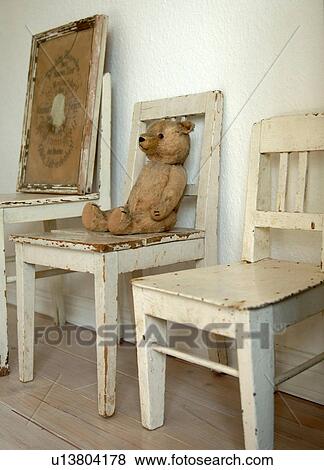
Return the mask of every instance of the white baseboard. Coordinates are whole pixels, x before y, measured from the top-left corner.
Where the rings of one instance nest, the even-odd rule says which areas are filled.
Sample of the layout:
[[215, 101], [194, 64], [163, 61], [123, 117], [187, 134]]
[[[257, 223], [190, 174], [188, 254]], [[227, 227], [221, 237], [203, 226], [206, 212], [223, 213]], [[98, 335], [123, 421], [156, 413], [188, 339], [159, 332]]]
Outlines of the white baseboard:
[[[48, 292], [41, 290], [37, 289], [36, 293], [35, 306], [35, 310], [40, 313], [54, 318], [54, 313], [53, 302]], [[7, 285], [7, 302], [13, 305], [17, 305], [16, 300], [16, 283], [11, 284]]]
[[[74, 325], [86, 327], [93, 329], [95, 328], [95, 310], [94, 299], [73, 295], [64, 295], [64, 304], [66, 315], [66, 321]], [[55, 309], [51, 295], [48, 290], [36, 288], [35, 311], [41, 314], [54, 318], [55, 316]], [[121, 324], [121, 338], [125, 338], [130, 342], [135, 342], [135, 331], [131, 329], [133, 313], [124, 307], [123, 311], [120, 315], [122, 319]], [[7, 286], [7, 299], [10, 304], [16, 305], [16, 287], [14, 283]], [[128, 326], [123, 327], [123, 324]]]

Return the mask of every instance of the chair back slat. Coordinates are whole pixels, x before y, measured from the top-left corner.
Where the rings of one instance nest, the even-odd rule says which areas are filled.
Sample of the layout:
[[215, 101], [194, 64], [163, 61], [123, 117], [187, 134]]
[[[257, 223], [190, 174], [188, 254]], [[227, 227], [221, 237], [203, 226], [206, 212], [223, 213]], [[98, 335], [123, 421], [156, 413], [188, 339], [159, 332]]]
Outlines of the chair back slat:
[[139, 149], [138, 142], [139, 137], [141, 133], [145, 132], [146, 126], [145, 122], [141, 121], [141, 109], [142, 103], [138, 101], [134, 106], [132, 121], [129, 150], [128, 155], [124, 187], [124, 201], [126, 201], [133, 186], [145, 162], [145, 156], [143, 152]]
[[299, 152], [298, 161], [298, 170], [297, 189], [295, 203], [295, 212], [304, 212], [304, 205], [306, 193], [307, 178], [308, 164], [308, 150], [303, 152]]
[[288, 157], [289, 155], [287, 151], [280, 153], [279, 176], [278, 181], [277, 198], [276, 203], [277, 211], [281, 212], [285, 211], [286, 203], [287, 188], [288, 170]]
[[[324, 213], [305, 213], [305, 203], [307, 188], [307, 177], [310, 158], [309, 152], [324, 151], [324, 114], [308, 114], [303, 115], [277, 117], [261, 121], [254, 125], [252, 130], [250, 162], [246, 206], [246, 212], [242, 259], [252, 262], [270, 256], [270, 229], [303, 230], [324, 231]], [[298, 160], [296, 181], [293, 186], [294, 192], [294, 202], [292, 210], [288, 210], [287, 198], [289, 167], [296, 151]], [[271, 197], [272, 192], [271, 177], [271, 162], [274, 154], [279, 154], [279, 166], [278, 181], [275, 205], [275, 210], [272, 210]], [[322, 264], [324, 267], [324, 249], [322, 249]]]
[[207, 92], [137, 103], [134, 108], [126, 175], [124, 189], [124, 196], [126, 200], [145, 162], [145, 156], [138, 146], [138, 139], [141, 133], [145, 131], [147, 124], [155, 120], [170, 118], [180, 119], [185, 118], [202, 117], [204, 121], [201, 148], [198, 165], [198, 170], [193, 182], [187, 184], [184, 196], [196, 197], [195, 218], [195, 228], [205, 230], [206, 244], [206, 256], [211, 264], [217, 262], [217, 217], [220, 144], [223, 107], [223, 95], [219, 90]]

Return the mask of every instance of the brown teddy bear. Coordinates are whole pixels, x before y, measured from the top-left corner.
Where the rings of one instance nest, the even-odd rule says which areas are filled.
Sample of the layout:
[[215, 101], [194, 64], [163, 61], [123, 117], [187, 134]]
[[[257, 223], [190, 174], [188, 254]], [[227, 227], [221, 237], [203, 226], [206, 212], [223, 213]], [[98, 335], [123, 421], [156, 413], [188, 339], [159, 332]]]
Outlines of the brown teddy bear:
[[187, 182], [186, 172], [183, 165], [189, 153], [190, 147], [190, 140], [189, 133], [194, 129], [194, 124], [187, 120], [180, 122], [167, 119], [157, 121], [148, 127], [147, 131], [139, 137], [139, 147], [146, 155], [149, 160], [142, 169], [125, 206], [102, 212], [97, 205], [89, 203], [83, 208], [82, 221], [85, 228], [89, 230], [102, 232], [108, 231], [115, 235], [169, 231], [176, 223], [177, 213]]

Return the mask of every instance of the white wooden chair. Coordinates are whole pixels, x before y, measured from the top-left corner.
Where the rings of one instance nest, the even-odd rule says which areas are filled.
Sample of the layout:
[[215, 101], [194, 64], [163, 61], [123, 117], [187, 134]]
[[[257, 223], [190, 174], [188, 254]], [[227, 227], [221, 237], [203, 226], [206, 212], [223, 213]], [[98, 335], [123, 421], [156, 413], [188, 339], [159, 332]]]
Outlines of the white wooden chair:
[[[8, 375], [9, 371], [7, 326], [6, 285], [17, 281], [15, 276], [6, 277], [5, 232], [6, 224], [43, 221], [45, 230], [50, 230], [56, 228], [56, 220], [81, 216], [84, 205], [90, 201], [96, 202], [104, 210], [111, 208], [110, 197], [110, 145], [111, 97], [110, 74], [105, 74], [103, 80], [100, 126], [100, 134], [98, 142], [97, 163], [96, 181], [94, 185], [95, 191], [85, 195], [59, 195], [22, 193], [4, 194], [0, 195], [0, 270], [1, 274], [0, 279], [0, 376]], [[52, 287], [54, 291], [54, 300], [56, 304], [57, 318], [58, 323], [64, 323], [64, 308], [62, 299], [60, 282], [55, 282]], [[42, 278], [64, 273], [61, 270], [37, 271], [36, 278]]]
[[[165, 369], [166, 355], [177, 357], [239, 378], [243, 416], [245, 446], [249, 449], [271, 449], [273, 445], [274, 423], [274, 393], [276, 386], [323, 360], [324, 352], [276, 378], [274, 368], [274, 332], [283, 327], [292, 325], [324, 309], [324, 251], [322, 250], [322, 269], [316, 265], [270, 259], [270, 228], [282, 229], [320, 231], [324, 240], [324, 213], [305, 213], [304, 208], [308, 155], [310, 151], [324, 151], [324, 114], [278, 117], [262, 121], [253, 126], [243, 251], [243, 262], [231, 265], [216, 266], [148, 277], [132, 281], [137, 334], [137, 345], [142, 422], [145, 428], [154, 429], [162, 425], [164, 420]], [[197, 328], [224, 335], [237, 340], [238, 368], [230, 367], [169, 348], [165, 341], [167, 321], [193, 325]], [[287, 173], [290, 152], [298, 152], [298, 172], [294, 211], [286, 211]], [[270, 169], [272, 153], [280, 153], [276, 209], [271, 211], [271, 178]]]
[[[135, 104], [128, 162], [128, 173], [130, 180], [126, 184], [127, 195], [145, 161], [143, 155], [138, 149], [138, 137], [144, 130], [147, 122], [165, 117], [200, 116], [204, 117], [204, 127], [200, 160], [201, 171], [197, 185], [188, 186], [186, 193], [197, 198], [195, 227], [191, 229], [175, 229], [169, 232], [155, 234], [120, 236], [114, 236], [108, 233], [56, 231], [48, 234], [18, 235], [12, 237], [16, 243], [17, 282], [18, 340], [20, 378], [24, 383], [33, 379], [33, 336], [34, 300], [34, 265], [40, 264], [55, 268], [94, 273], [97, 338], [98, 406], [100, 415], [111, 416], [115, 408], [115, 392], [117, 344], [118, 274], [190, 261], [195, 261], [200, 264], [216, 263], [216, 237], [219, 153], [223, 100], [221, 92], [212, 92], [147, 102]], [[107, 324], [115, 339], [107, 345], [104, 341], [102, 328]]]

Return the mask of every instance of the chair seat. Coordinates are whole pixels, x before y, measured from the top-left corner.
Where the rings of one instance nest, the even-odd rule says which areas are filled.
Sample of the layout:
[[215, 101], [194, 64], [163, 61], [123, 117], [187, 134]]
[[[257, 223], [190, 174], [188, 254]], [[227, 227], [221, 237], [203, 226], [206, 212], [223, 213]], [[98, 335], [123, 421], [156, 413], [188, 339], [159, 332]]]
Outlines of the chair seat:
[[324, 283], [324, 274], [317, 265], [268, 259], [253, 263], [240, 263], [229, 265], [217, 265], [205, 268], [194, 269], [146, 277], [132, 280], [133, 284], [140, 287], [187, 298], [193, 299], [218, 306], [239, 310], [248, 310], [261, 308], [281, 301], [289, 297]]
[[168, 232], [130, 235], [113, 235], [106, 232], [102, 233], [83, 230], [55, 230], [48, 233], [40, 233], [21, 235], [11, 235], [10, 239], [16, 241], [36, 245], [57, 247], [96, 252], [108, 252], [132, 249], [135, 249], [140, 247], [165, 243], [204, 238], [204, 231], [192, 229], [178, 228]]
[[93, 200], [99, 200], [99, 193], [92, 193], [84, 195], [58, 195], [39, 193], [28, 193], [16, 192], [18, 193], [6, 194], [0, 194], [0, 208], [4, 209], [16, 207], [42, 205], [59, 204], [63, 203]]

